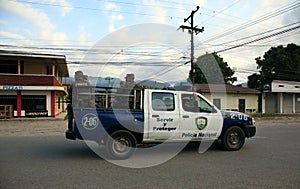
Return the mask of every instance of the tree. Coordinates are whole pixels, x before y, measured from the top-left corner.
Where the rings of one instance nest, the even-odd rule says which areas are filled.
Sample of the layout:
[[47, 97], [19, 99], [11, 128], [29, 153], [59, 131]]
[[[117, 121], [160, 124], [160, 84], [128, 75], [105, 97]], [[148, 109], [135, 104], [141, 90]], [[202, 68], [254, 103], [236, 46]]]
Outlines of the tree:
[[259, 70], [259, 74], [253, 74], [248, 77], [248, 85], [253, 88], [262, 89], [266, 86], [270, 85], [270, 83], [274, 80], [300, 81], [300, 47], [295, 44], [288, 44], [285, 48], [281, 45], [270, 49], [264, 54], [263, 58], [259, 57], [256, 58], [256, 63]]
[[[223, 58], [217, 54], [215, 53], [211, 53], [213, 54], [208, 54], [198, 57], [194, 67], [195, 69], [194, 73], [195, 79], [195, 83], [202, 84], [233, 84], [237, 79], [238, 78], [234, 77], [233, 78], [234, 72], [228, 65], [227, 62], [224, 62]], [[189, 78], [192, 82], [191, 72], [189, 74]]]

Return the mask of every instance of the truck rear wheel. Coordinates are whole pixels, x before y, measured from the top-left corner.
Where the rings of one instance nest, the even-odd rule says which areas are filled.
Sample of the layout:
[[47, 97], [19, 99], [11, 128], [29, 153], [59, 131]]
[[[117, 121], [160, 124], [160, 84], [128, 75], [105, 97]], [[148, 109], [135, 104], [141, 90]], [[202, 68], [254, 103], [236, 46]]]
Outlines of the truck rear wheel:
[[133, 134], [128, 131], [124, 130], [120, 130], [122, 131], [116, 131], [111, 134], [110, 137], [108, 137], [106, 144], [106, 150], [109, 156], [110, 156], [114, 159], [126, 159], [130, 157], [134, 152], [136, 148], [136, 144], [137, 144], [136, 140]]
[[229, 128], [228, 128], [222, 138], [221, 137], [221, 142], [222, 146], [225, 150], [232, 151], [236, 151], [240, 149], [241, 149], [245, 142], [245, 134], [243, 130], [239, 127], [237, 126], [233, 126]]

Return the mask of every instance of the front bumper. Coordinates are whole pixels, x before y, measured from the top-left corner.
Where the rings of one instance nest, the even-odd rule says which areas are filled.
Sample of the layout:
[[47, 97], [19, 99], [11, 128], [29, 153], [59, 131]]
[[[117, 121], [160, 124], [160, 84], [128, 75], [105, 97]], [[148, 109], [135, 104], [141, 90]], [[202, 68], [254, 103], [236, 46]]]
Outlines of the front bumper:
[[253, 125], [249, 125], [245, 126], [245, 136], [249, 138], [250, 137], [251, 137], [255, 136], [256, 132], [256, 127]]

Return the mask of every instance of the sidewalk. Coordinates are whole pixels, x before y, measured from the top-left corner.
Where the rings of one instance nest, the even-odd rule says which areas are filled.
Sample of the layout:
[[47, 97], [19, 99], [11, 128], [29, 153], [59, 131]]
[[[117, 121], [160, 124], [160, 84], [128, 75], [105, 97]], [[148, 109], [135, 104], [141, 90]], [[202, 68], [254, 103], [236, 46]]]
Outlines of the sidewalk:
[[0, 137], [23, 136], [59, 136], [64, 137], [65, 133], [67, 129], [67, 120], [64, 120], [64, 117], [65, 113], [54, 118], [49, 117], [41, 118], [15, 118], [7, 120], [1, 120], [0, 123]]
[[56, 117], [28, 117], [24, 118], [26, 117], [21, 117], [9, 119], [0, 119], [0, 123], [2, 121], [40, 121], [44, 120], [53, 121], [58, 120], [56, 121], [60, 120], [64, 120], [66, 115], [66, 112], [64, 112], [60, 113], [61, 114], [54, 116]]

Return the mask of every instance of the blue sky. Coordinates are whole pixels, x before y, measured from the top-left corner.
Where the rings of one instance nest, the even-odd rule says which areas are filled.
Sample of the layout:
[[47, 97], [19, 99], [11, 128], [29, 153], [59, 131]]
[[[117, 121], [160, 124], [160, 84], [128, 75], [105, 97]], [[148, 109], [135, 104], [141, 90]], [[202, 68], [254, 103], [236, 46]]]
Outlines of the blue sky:
[[[9, 49], [24, 50], [34, 52], [47, 52], [66, 55], [68, 61], [83, 61], [87, 53], [79, 50], [75, 51], [65, 50], [69, 48], [80, 49], [93, 49], [103, 39], [125, 28], [140, 24], [150, 23], [165, 24], [177, 28], [183, 24], [188, 25], [183, 21], [197, 5], [201, 7], [195, 15], [194, 22], [199, 28], [204, 27], [204, 32], [195, 36], [196, 51], [203, 48], [208, 52], [212, 52], [226, 49], [230, 47], [254, 40], [292, 27], [299, 26], [300, 18], [300, 1], [276, 0], [238, 0], [234, 1], [222, 0], [215, 0], [211, 1], [205, 0], [163, 0], [159, 1], [151, 0], [130, 1], [122, 0], [111, 1], [107, 0], [26, 0], [22, 1], [0, 0], [0, 43], [7, 46], [0, 49]], [[256, 71], [255, 58], [264, 54], [270, 47], [292, 43], [300, 44], [300, 28], [241, 47], [219, 53], [224, 59], [236, 72], [238, 83], [245, 82], [248, 76]], [[187, 33], [179, 30], [175, 37], [182, 35], [186, 43], [184, 48], [178, 49], [186, 56], [189, 51]], [[70, 75], [78, 69], [78, 65], [69, 64]], [[187, 74], [188, 66], [180, 72]], [[137, 76], [142, 77], [143, 73]], [[234, 41], [242, 38], [246, 39]], [[32, 49], [27, 47], [36, 47]]]

